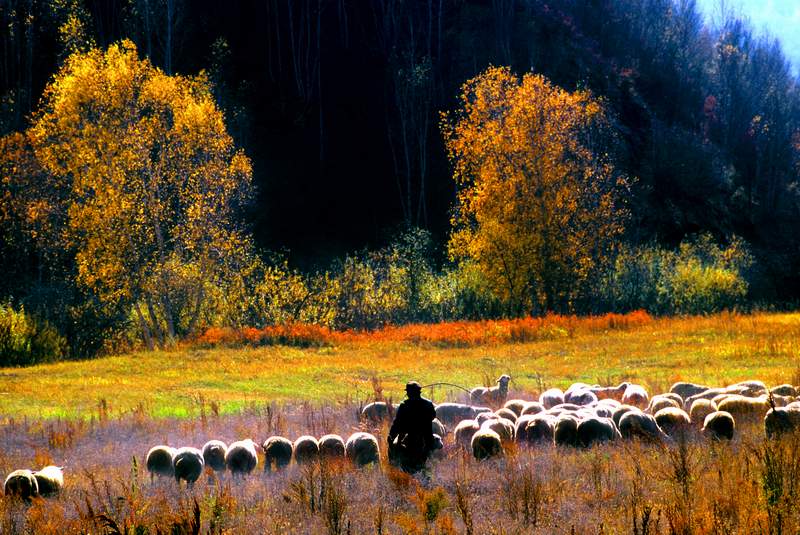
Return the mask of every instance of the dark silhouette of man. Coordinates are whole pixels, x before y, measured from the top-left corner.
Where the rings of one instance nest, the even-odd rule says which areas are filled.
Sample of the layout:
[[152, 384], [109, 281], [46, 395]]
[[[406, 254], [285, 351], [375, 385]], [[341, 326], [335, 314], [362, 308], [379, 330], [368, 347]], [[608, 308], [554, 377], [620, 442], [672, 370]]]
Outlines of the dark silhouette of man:
[[407, 397], [398, 407], [395, 418], [388, 435], [390, 461], [398, 465], [407, 472], [415, 472], [423, 468], [430, 453], [434, 448], [434, 440], [431, 424], [436, 415], [435, 408], [431, 401], [421, 397], [421, 386], [415, 380], [407, 383], [405, 389]]

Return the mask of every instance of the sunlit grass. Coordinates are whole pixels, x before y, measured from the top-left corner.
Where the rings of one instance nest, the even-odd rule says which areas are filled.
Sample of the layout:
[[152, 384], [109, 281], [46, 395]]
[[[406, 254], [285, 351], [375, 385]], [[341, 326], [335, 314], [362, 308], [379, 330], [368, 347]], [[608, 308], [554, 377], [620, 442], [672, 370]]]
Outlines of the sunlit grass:
[[[331, 346], [304, 348], [277, 346], [195, 349], [135, 353], [86, 361], [0, 369], [0, 415], [5, 417], [60, 418], [90, 417], [99, 413], [102, 402], [112, 414], [142, 409], [153, 416], [195, 417], [205, 405], [213, 404], [220, 413], [236, 412], [248, 406], [279, 402], [304, 402], [321, 403], [365, 399], [373, 393], [373, 377], [379, 380], [387, 396], [402, 397], [402, 385], [411, 377], [425, 384], [443, 381], [469, 386], [484, 382], [484, 378], [509, 372], [514, 378], [512, 389], [531, 392], [543, 386], [565, 386], [575, 381], [599, 383], [634, 380], [659, 390], [678, 380], [723, 384], [754, 377], [771, 384], [796, 381], [800, 362], [800, 314], [790, 314], [718, 315], [707, 317], [655, 319], [646, 323], [598, 330], [575, 328], [542, 340], [518, 343], [493, 343], [447, 348], [405, 340], [396, 341], [385, 335], [363, 336]], [[458, 395], [458, 391], [439, 388], [432, 393], [436, 401]]]

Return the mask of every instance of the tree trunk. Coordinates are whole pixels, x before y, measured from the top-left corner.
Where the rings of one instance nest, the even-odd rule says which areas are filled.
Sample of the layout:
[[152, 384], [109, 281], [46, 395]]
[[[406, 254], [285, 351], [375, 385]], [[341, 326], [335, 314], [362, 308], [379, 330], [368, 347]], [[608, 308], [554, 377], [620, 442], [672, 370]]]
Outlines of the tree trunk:
[[134, 307], [140, 327], [142, 331], [143, 337], [146, 345], [149, 351], [154, 351], [154, 345], [151, 333], [146, 320], [143, 315], [140, 308], [139, 303], [135, 303]]

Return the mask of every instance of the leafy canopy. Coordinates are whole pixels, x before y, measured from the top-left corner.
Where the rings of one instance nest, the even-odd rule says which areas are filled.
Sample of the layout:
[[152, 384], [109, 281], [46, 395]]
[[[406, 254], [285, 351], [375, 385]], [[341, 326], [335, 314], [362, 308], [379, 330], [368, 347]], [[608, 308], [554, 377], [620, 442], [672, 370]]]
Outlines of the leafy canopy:
[[249, 239], [235, 223], [237, 209], [251, 196], [251, 163], [226, 131], [223, 113], [217, 108], [206, 77], [169, 76], [139, 57], [131, 41], [124, 41], [104, 51], [96, 48], [70, 55], [47, 89], [29, 133], [37, 158], [55, 185], [66, 185], [69, 195], [67, 214], [67, 244], [75, 248], [78, 281], [108, 303], [130, 302], [147, 339], [157, 336], [162, 341], [193, 329], [226, 273], [239, 269], [236, 263], [249, 249]]
[[598, 146], [606, 138], [607, 121], [602, 104], [586, 91], [567, 92], [555, 86], [542, 76], [529, 73], [518, 79], [508, 68], [492, 67], [464, 84], [462, 89], [460, 110], [443, 116], [443, 132], [459, 190], [449, 248], [452, 258], [473, 260], [512, 314], [573, 308], [575, 300], [609, 256], [614, 240], [623, 230], [627, 213], [619, 201], [629, 182], [617, 174], [607, 155]]

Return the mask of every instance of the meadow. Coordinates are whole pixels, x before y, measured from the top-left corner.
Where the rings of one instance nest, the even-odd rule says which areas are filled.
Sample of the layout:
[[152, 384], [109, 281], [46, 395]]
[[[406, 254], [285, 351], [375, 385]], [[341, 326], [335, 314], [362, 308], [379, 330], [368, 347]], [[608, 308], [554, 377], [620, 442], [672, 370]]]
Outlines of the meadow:
[[[542, 388], [580, 381], [606, 383], [634, 380], [659, 393], [678, 380], [724, 385], [745, 379], [758, 378], [769, 384], [799, 383], [800, 314], [725, 314], [703, 317], [661, 319], [639, 314], [591, 318], [551, 317], [540, 320], [399, 327], [373, 333], [293, 332], [280, 334], [290, 345], [263, 345], [272, 333], [213, 333], [171, 351], [133, 354], [0, 371], [0, 475], [20, 467], [65, 466], [66, 488], [57, 498], [37, 498], [30, 504], [0, 496], [0, 533], [335, 533], [798, 533], [800, 516], [794, 504], [800, 492], [800, 442], [797, 437], [767, 442], [760, 422], [740, 422], [732, 443], [714, 443], [694, 433], [670, 443], [622, 441], [581, 449], [546, 446], [508, 448], [502, 458], [478, 463], [445, 437], [446, 448], [425, 474], [413, 478], [384, 464], [359, 470], [339, 463], [301, 467], [294, 465], [279, 473], [256, 472], [243, 479], [208, 473], [190, 490], [169, 479], [151, 480], [143, 467], [144, 455], [155, 444], [200, 446], [213, 437], [229, 442], [250, 436], [259, 443], [275, 433], [294, 439], [303, 434], [349, 433], [362, 428], [378, 434], [385, 455], [386, 423], [373, 427], [358, 421], [359, 407], [378, 396], [399, 399], [406, 379], [474, 386], [505, 372], [513, 376], [511, 397], [534, 398]], [[436, 401], [464, 396], [455, 389], [440, 386], [431, 392]]]

